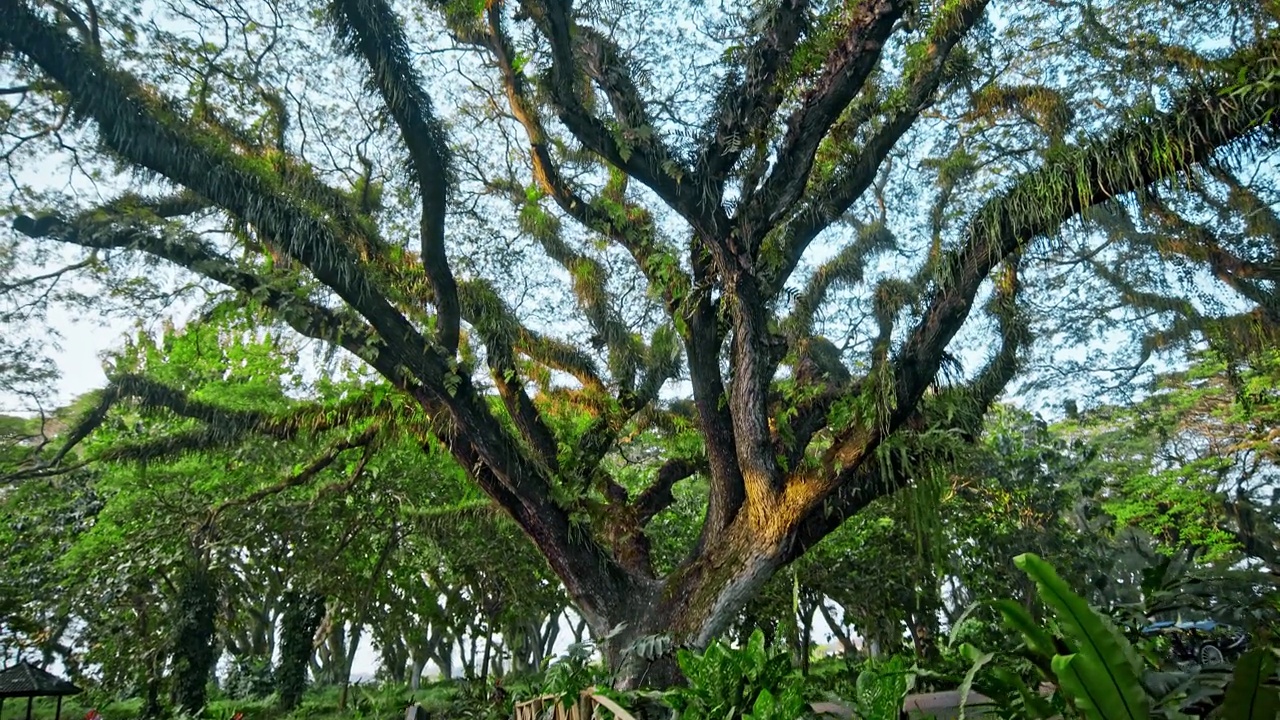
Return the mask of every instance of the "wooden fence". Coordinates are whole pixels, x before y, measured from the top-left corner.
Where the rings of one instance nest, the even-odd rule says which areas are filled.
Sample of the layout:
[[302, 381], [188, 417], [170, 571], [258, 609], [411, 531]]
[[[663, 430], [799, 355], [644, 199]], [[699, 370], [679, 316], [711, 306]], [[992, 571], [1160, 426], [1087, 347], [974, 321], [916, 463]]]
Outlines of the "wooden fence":
[[601, 707], [618, 720], [637, 720], [633, 716], [611, 699], [596, 692], [593, 687], [582, 692], [577, 702], [567, 707], [560, 703], [560, 696], [546, 695], [516, 704], [514, 708], [514, 720], [586, 720], [608, 717], [607, 713], [600, 713]]

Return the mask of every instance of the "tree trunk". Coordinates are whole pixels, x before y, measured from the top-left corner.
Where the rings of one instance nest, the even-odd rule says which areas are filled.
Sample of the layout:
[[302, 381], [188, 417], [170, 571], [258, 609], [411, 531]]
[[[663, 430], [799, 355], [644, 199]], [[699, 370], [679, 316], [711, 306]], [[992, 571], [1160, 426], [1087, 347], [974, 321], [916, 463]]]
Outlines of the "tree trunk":
[[340, 655], [341, 663], [340, 674], [340, 689], [338, 707], [339, 711], [346, 711], [354, 657], [360, 644], [363, 631], [363, 626], [353, 622], [347, 642], [346, 652]]
[[428, 656], [428, 659], [434, 660], [440, 670], [442, 678], [447, 679], [452, 679], [454, 674], [453, 653], [453, 643], [447, 639], [441, 641], [434, 652]]
[[857, 649], [851, 638], [844, 628], [843, 622], [837, 622], [834, 618], [833, 613], [825, 606], [825, 601], [819, 600], [817, 607], [819, 611], [831, 629], [838, 642], [842, 645], [842, 655], [849, 655], [857, 651]]
[[536, 670], [541, 667], [542, 661], [553, 653], [555, 644], [561, 631], [560, 617], [560, 613], [558, 612], [548, 618], [546, 628], [540, 639], [538, 655], [532, 659], [532, 669]]
[[389, 638], [385, 637], [377, 645], [380, 663], [380, 671], [382, 676], [391, 683], [399, 685], [404, 683], [409, 662], [407, 650], [402, 638], [396, 637]]
[[345, 621], [339, 618], [336, 603], [330, 610], [331, 626], [320, 649], [319, 657], [322, 661], [323, 685], [340, 685], [342, 681], [344, 661], [347, 653], [346, 630]]
[[[458, 639], [460, 661], [464, 677], [470, 680], [475, 678], [475, 663], [478, 652], [478, 642], [477, 638], [473, 633]], [[468, 647], [470, 651], [468, 654]]]
[[324, 612], [324, 597], [315, 594], [303, 595], [293, 592], [285, 594], [281, 626], [280, 657], [275, 676], [280, 710], [291, 711], [300, 704], [306, 684], [307, 667], [313, 655], [315, 635], [322, 621]]
[[802, 675], [807, 676], [809, 672], [812, 652], [812, 634], [816, 609], [815, 604], [811, 602], [801, 604], [800, 629], [800, 668]]
[[159, 668], [153, 662], [152, 671], [146, 681], [146, 690], [144, 704], [139, 717], [147, 720], [155, 720], [164, 717], [165, 713], [160, 701], [160, 681]]
[[570, 628], [575, 644], [580, 644], [584, 641], [584, 637], [588, 627], [587, 620], [579, 614], [576, 620], [571, 620]]
[[672, 653], [651, 662], [627, 651], [639, 638], [654, 635], [667, 635], [675, 646], [704, 647], [725, 630], [749, 600], [784, 562], [786, 546], [776, 534], [754, 528], [743, 513], [718, 543], [706, 548], [700, 558], [682, 568], [664, 583], [651, 583], [631, 594], [628, 602], [610, 617], [611, 628], [593, 628], [597, 637], [603, 637], [624, 622], [626, 626], [604, 645], [603, 651], [609, 667], [615, 668], [615, 688], [626, 690], [646, 686], [663, 687], [680, 681]]
[[418, 656], [414, 656], [410, 673], [410, 686], [412, 691], [416, 692], [420, 689], [423, 671], [426, 661], [422, 658]]
[[494, 678], [495, 684], [500, 684], [504, 676], [505, 672], [504, 658], [507, 651], [503, 643], [497, 643], [492, 661], [491, 674]]
[[483, 656], [480, 666], [481, 670], [480, 681], [481, 685], [486, 685], [488, 678], [491, 653], [493, 642], [493, 633], [491, 628], [486, 633]]
[[186, 567], [179, 581], [179, 596], [176, 603], [177, 616], [174, 627], [174, 645], [172, 649], [173, 669], [173, 702], [177, 709], [189, 715], [199, 715], [206, 703], [206, 689], [217, 659], [214, 647], [217, 610], [217, 588], [205, 561], [196, 561]]

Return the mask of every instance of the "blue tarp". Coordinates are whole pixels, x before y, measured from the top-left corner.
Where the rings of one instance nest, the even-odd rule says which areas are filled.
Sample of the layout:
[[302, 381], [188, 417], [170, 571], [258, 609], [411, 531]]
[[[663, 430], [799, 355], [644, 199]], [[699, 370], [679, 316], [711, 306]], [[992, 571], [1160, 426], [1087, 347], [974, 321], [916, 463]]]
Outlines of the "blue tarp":
[[1179, 622], [1167, 621], [1156, 622], [1143, 628], [1142, 631], [1145, 634], [1150, 634], [1169, 629], [1187, 630], [1211, 631], [1226, 626], [1211, 620], [1203, 621], [1183, 621]]

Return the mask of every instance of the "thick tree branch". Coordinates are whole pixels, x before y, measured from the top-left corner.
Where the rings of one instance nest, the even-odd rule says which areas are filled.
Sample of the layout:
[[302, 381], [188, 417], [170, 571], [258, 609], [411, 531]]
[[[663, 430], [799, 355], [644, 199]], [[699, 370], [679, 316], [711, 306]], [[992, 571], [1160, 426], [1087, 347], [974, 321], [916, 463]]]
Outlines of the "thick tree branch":
[[[579, 52], [582, 58], [581, 65], [585, 73], [605, 91], [615, 118], [632, 139], [643, 140], [645, 135], [655, 132], [644, 100], [629, 71], [624, 53], [613, 40], [591, 27], [579, 25], [576, 29], [579, 36]], [[653, 142], [662, 154], [670, 156], [670, 152], [658, 137]]]
[[305, 406], [283, 414], [275, 415], [251, 411], [234, 410], [190, 399], [184, 392], [138, 375], [123, 375], [116, 378], [104, 389], [95, 406], [78, 419], [63, 439], [62, 445], [46, 466], [56, 466], [82, 441], [102, 424], [111, 408], [130, 398], [144, 408], [168, 410], [179, 416], [200, 421], [205, 429], [133, 445], [127, 444], [107, 449], [93, 460], [143, 460], [162, 457], [172, 457], [175, 453], [226, 446], [253, 432], [285, 442], [303, 433], [317, 433], [353, 423], [368, 416], [372, 408], [366, 397], [359, 397], [336, 408]]
[[554, 436], [526, 391], [523, 379], [519, 376], [512, 346], [503, 335], [494, 334], [486, 337], [486, 357], [494, 380], [504, 404], [524, 439], [552, 473], [559, 470], [557, 456], [558, 446]]
[[702, 463], [680, 458], [667, 460], [658, 470], [654, 482], [639, 495], [634, 502], [640, 527], [646, 526], [652, 518], [671, 505], [674, 500], [673, 489], [677, 483], [698, 473], [703, 467]]
[[366, 448], [366, 453], [359, 463], [354, 475], [359, 476], [368, 461], [370, 448], [379, 430], [378, 425], [372, 425], [359, 435], [351, 438], [345, 438], [333, 444], [323, 453], [299, 471], [273, 485], [262, 488], [243, 497], [227, 499], [215, 507], [211, 512], [211, 521], [216, 519], [224, 512], [233, 507], [250, 506], [266, 498], [306, 484], [334, 463], [346, 451], [356, 448]]
[[785, 354], [785, 340], [770, 330], [768, 304], [754, 275], [739, 271], [729, 277], [729, 291], [735, 299], [730, 308], [733, 326], [732, 348], [733, 376], [730, 387], [729, 400], [737, 460], [743, 477], [748, 509], [760, 523], [773, 511], [777, 495], [783, 488], [784, 474], [775, 453], [768, 408], [769, 389], [777, 365]]
[[[943, 390], [951, 401], [946, 404], [947, 420], [965, 442], [972, 444], [979, 440], [986, 414], [1020, 367], [1020, 356], [1031, 340], [1027, 321], [1017, 306], [1017, 298], [1021, 288], [1018, 275], [1019, 260], [1016, 254], [1006, 260], [987, 310], [997, 319], [1000, 336], [1000, 346], [968, 385]], [[927, 407], [919, 407], [898, 432], [907, 446], [907, 458], [896, 452], [885, 453], [879, 462], [866, 461], [842, 473], [837, 490], [825, 500], [817, 511], [810, 513], [801, 524], [794, 545], [788, 549], [788, 560], [798, 557], [852, 516], [875, 500], [898, 491], [911, 483], [922, 449], [913, 445], [915, 431], [928, 430], [931, 421]]]
[[[684, 333], [690, 379], [699, 426], [705, 438], [710, 470], [711, 489], [708, 500], [708, 511], [700, 537], [699, 548], [729, 527], [745, 500], [745, 483], [742, 470], [737, 461], [735, 431], [721, 370], [721, 354], [723, 339], [716, 303], [704, 288], [692, 298], [684, 320], [688, 331]], [[695, 242], [691, 248], [691, 264], [699, 287], [710, 286], [712, 270], [709, 258]]]
[[385, 0], [334, 0], [329, 8], [333, 22], [354, 53], [365, 61], [371, 74], [371, 84], [376, 88], [398, 126], [408, 151], [421, 198], [420, 240], [423, 265], [434, 291], [437, 314], [438, 339], [448, 355], [454, 355], [458, 344], [460, 315], [456, 284], [445, 251], [446, 200], [448, 189], [448, 150], [443, 130], [433, 112], [431, 102], [412, 63], [402, 24]]
[[382, 351], [414, 372], [420, 381], [440, 396], [446, 396], [441, 379], [449, 373], [448, 364], [394, 308], [368, 278], [360, 262], [327, 221], [311, 214], [301, 203], [278, 192], [274, 183], [244, 158], [200, 140], [186, 128], [159, 118], [164, 116], [133, 79], [106, 65], [102, 59], [88, 52], [36, 15], [21, 0], [0, 1], [0, 37], [34, 62], [69, 93], [72, 105], [81, 113], [96, 120], [101, 141], [137, 165], [155, 171], [209, 199], [257, 229], [290, 256], [295, 258], [369, 321], [383, 341]]
[[754, 258], [758, 242], [772, 225], [776, 223], [803, 194], [818, 147], [829, 130], [860, 90], [878, 63], [881, 50], [909, 3], [902, 0], [870, 0], [853, 4], [846, 25], [845, 35], [829, 57], [817, 82], [800, 100], [800, 106], [791, 114], [773, 169], [758, 192], [744, 188], [744, 214], [736, 220], [743, 247], [735, 248], [735, 253]]
[[[488, 44], [501, 71], [511, 111], [524, 128], [530, 144], [530, 156], [534, 178], [540, 189], [552, 198], [561, 209], [584, 227], [616, 242], [629, 252], [648, 281], [666, 301], [669, 312], [674, 318], [679, 300], [686, 296], [692, 283], [674, 260], [674, 250], [662, 246], [657, 236], [657, 229], [650, 212], [625, 199], [625, 173], [611, 184], [611, 197], [587, 200], [578, 193], [560, 172], [551, 155], [549, 140], [523, 74], [516, 71], [514, 50], [504, 31], [499, 7], [495, 4], [488, 10], [489, 26]], [[622, 212], [618, 212], [611, 206], [621, 206]]]
[[606, 124], [587, 109], [579, 96], [578, 85], [580, 81], [578, 59], [580, 38], [572, 20], [572, 8], [569, 0], [523, 0], [521, 5], [534, 20], [550, 44], [552, 57], [550, 90], [560, 119], [573, 135], [589, 149], [650, 188], [694, 227], [707, 236], [717, 236], [719, 228], [727, 226], [727, 217], [719, 204], [707, 202], [693, 182], [681, 182], [691, 172], [667, 150], [654, 132], [620, 141]]
[[[1227, 99], [1210, 87], [1180, 99], [1173, 111], [1121, 128], [1109, 137], [1051, 158], [1043, 168], [1021, 176], [1003, 193], [989, 201], [971, 220], [962, 246], [943, 257], [936, 278], [936, 288], [924, 314], [892, 361], [891, 399], [876, 427], [849, 429], [823, 460], [833, 471], [829, 481], [799, 490], [814, 499], [825, 499], [833, 491], [852, 498], [846, 502], [860, 503], [868, 493], [864, 466], [874, 448], [909, 419], [943, 361], [945, 348], [968, 316], [980, 286], [996, 264], [1037, 237], [1054, 231], [1063, 223], [1092, 206], [1148, 186], [1208, 161], [1221, 148], [1246, 138], [1266, 124], [1272, 133], [1280, 123], [1280, 118], [1268, 117], [1266, 110], [1280, 100], [1280, 91], [1246, 101]], [[811, 512], [822, 514], [820, 501]]]
[[809, 7], [808, 0], [781, 0], [764, 10], [763, 29], [755, 43], [747, 51], [741, 68], [724, 87], [716, 104], [720, 109], [713, 118], [707, 144], [701, 149], [697, 174], [703, 182], [712, 183], [722, 191], [728, 173], [738, 161], [744, 149], [764, 140], [759, 137], [773, 118], [784, 96], [785, 89], [778, 81], [778, 76], [790, 60], [798, 40], [808, 24], [807, 14]]
[[[547, 477], [493, 416], [468, 376], [429, 344], [368, 278], [362, 265], [328, 221], [312, 214], [302, 202], [284, 195], [254, 164], [167, 119], [138, 84], [59, 32], [20, 0], [0, 0], [0, 40], [28, 59], [64, 88], [78, 113], [96, 121], [100, 141], [134, 164], [162, 174], [208, 199], [252, 226], [306, 267], [368, 321], [379, 337], [378, 357], [391, 371], [403, 366], [412, 376], [413, 386], [406, 387], [424, 407], [446, 407], [454, 428], [467, 441], [450, 443], [451, 450], [473, 474], [493, 472], [506, 490], [493, 496], [516, 506], [506, 508], [523, 519], [521, 526], [548, 556], [580, 552], [592, 557], [601, 550], [589, 539], [575, 538], [566, 510], [553, 502]], [[604, 588], [618, 589], [618, 580], [603, 563], [582, 561], [556, 567], [582, 602], [594, 601]], [[399, 373], [392, 381], [405, 382]]]
[[[528, 137], [535, 181], [564, 211], [587, 228], [602, 234], [626, 247], [649, 280], [665, 297], [669, 310], [674, 316], [676, 299], [683, 293], [679, 267], [658, 269], [662, 254], [654, 251], [654, 225], [648, 213], [631, 205], [625, 198], [625, 174], [615, 173], [618, 185], [611, 184], [609, 201], [599, 198], [586, 202], [560, 173], [551, 156], [545, 131], [522, 74], [515, 70], [513, 49], [504, 31], [499, 7], [495, 4], [488, 9], [488, 46], [500, 68], [510, 107]], [[604, 269], [596, 262], [569, 247], [537, 206], [512, 187], [513, 201], [526, 204], [526, 212], [540, 219], [530, 229], [550, 256], [568, 270], [574, 282], [575, 294], [600, 342], [609, 348], [611, 373], [620, 386], [620, 412], [602, 414], [584, 434], [575, 452], [579, 473], [590, 472], [612, 445], [625, 420], [652, 401], [669, 373], [652, 364], [640, 389], [634, 383], [642, 349], [611, 308], [604, 290]], [[619, 218], [609, 208], [609, 202], [626, 210], [627, 218]]]
[[1087, 208], [1170, 178], [1210, 159], [1223, 147], [1241, 140], [1266, 125], [1274, 133], [1280, 120], [1267, 112], [1280, 101], [1280, 90], [1242, 100], [1224, 98], [1212, 87], [1180, 99], [1172, 111], [1120, 129], [1107, 138], [1050, 158], [1044, 167], [1018, 178], [1010, 188], [986, 204], [970, 222], [963, 245], [945, 256], [938, 271], [937, 288], [924, 315], [903, 346], [894, 363], [895, 409], [888, 420], [889, 429], [901, 424], [937, 372], [946, 345], [964, 323], [979, 287], [995, 264], [1040, 235], [1050, 233]]
[[13, 226], [16, 231], [33, 238], [45, 238], [92, 249], [133, 249], [169, 261], [194, 273], [222, 284], [260, 302], [301, 334], [343, 347], [365, 360], [373, 361], [373, 337], [368, 327], [356, 316], [324, 307], [238, 267], [195, 236], [180, 231], [166, 230], [147, 223], [138, 214], [120, 215], [105, 208], [99, 211], [89, 211], [70, 221], [54, 214], [34, 219], [24, 216], [15, 217]]
[[[788, 222], [764, 242], [778, 244], [779, 267], [764, 269], [767, 290], [772, 294], [784, 286], [812, 241], [836, 220], [872, 185], [885, 159], [919, 117], [935, 100], [938, 90], [947, 77], [947, 62], [952, 52], [983, 16], [989, 0], [966, 0], [941, 10], [923, 43], [920, 61], [909, 68], [901, 86], [893, 94], [886, 121], [875, 129], [849, 165], [845, 165], [810, 196]], [[768, 231], [773, 225], [769, 224], [761, 230]]]
[[[1019, 370], [1021, 352], [1030, 344], [1031, 334], [1028, 320], [1016, 304], [1022, 287], [1019, 275], [1021, 259], [1017, 252], [1005, 259], [1004, 266], [995, 282], [995, 290], [989, 304], [989, 312], [996, 318], [1000, 335], [999, 348], [971, 384], [968, 393], [972, 407], [969, 417], [982, 417], [994, 403]], [[970, 442], [975, 441], [980, 430], [980, 423], [969, 428], [961, 428]]]

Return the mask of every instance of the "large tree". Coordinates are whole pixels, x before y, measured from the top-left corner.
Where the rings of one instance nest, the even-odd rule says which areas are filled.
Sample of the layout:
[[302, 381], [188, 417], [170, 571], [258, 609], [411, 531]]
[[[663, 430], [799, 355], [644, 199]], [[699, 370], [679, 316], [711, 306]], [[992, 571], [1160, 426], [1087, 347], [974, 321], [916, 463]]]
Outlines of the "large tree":
[[[664, 633], [680, 644], [703, 645], [722, 631], [764, 581], [873, 500], [909, 484], [922, 463], [944, 460], [942, 436], [974, 437], [985, 409], [1012, 377], [1028, 334], [1017, 304], [1020, 253], [1085, 211], [1270, 141], [1276, 125], [1274, 18], [1263, 4], [1116, 2], [1105, 8], [1149, 19], [1143, 40], [1119, 55], [1082, 42], [1097, 5], [881, 0], [759, 2], [728, 9], [671, 3], [434, 0], [402, 7], [383, 0], [203, 4], [0, 0], [0, 49], [15, 83], [3, 90], [7, 160], [63, 165], [115, 195], [95, 205], [85, 184], [69, 198], [26, 176], [15, 180], [18, 235], [95, 251], [86, 263], [126, 301], [153, 302], [154, 260], [167, 261], [303, 335], [358, 357], [431, 418], [433, 434], [536, 544], [620, 670], [620, 685], [662, 676], [626, 649], [639, 637]], [[673, 485], [698, 474], [706, 480], [706, 519], [682, 562], [657, 572], [645, 528], [673, 499]], [[629, 490], [617, 481], [619, 447], [641, 430], [693, 426], [703, 442], [654, 464], [649, 487]], [[169, 392], [143, 397], [216, 424], [221, 435], [286, 428], [271, 412], [208, 408]], [[1123, 86], [1100, 94], [1078, 84], [1079, 72], [1125, 72], [1122, 61], [1164, 78], [1165, 98], [1153, 104]], [[1169, 34], [1222, 15], [1239, 21], [1196, 39], [1220, 50], [1203, 62], [1168, 70]], [[92, 420], [142, 384], [118, 376]], [[961, 328], [992, 349], [958, 360]], [[316, 33], [336, 36], [340, 52], [324, 53]], [[368, 86], [366, 99], [349, 92], [352, 76]], [[1255, 91], [1230, 94], [1244, 77]]]

